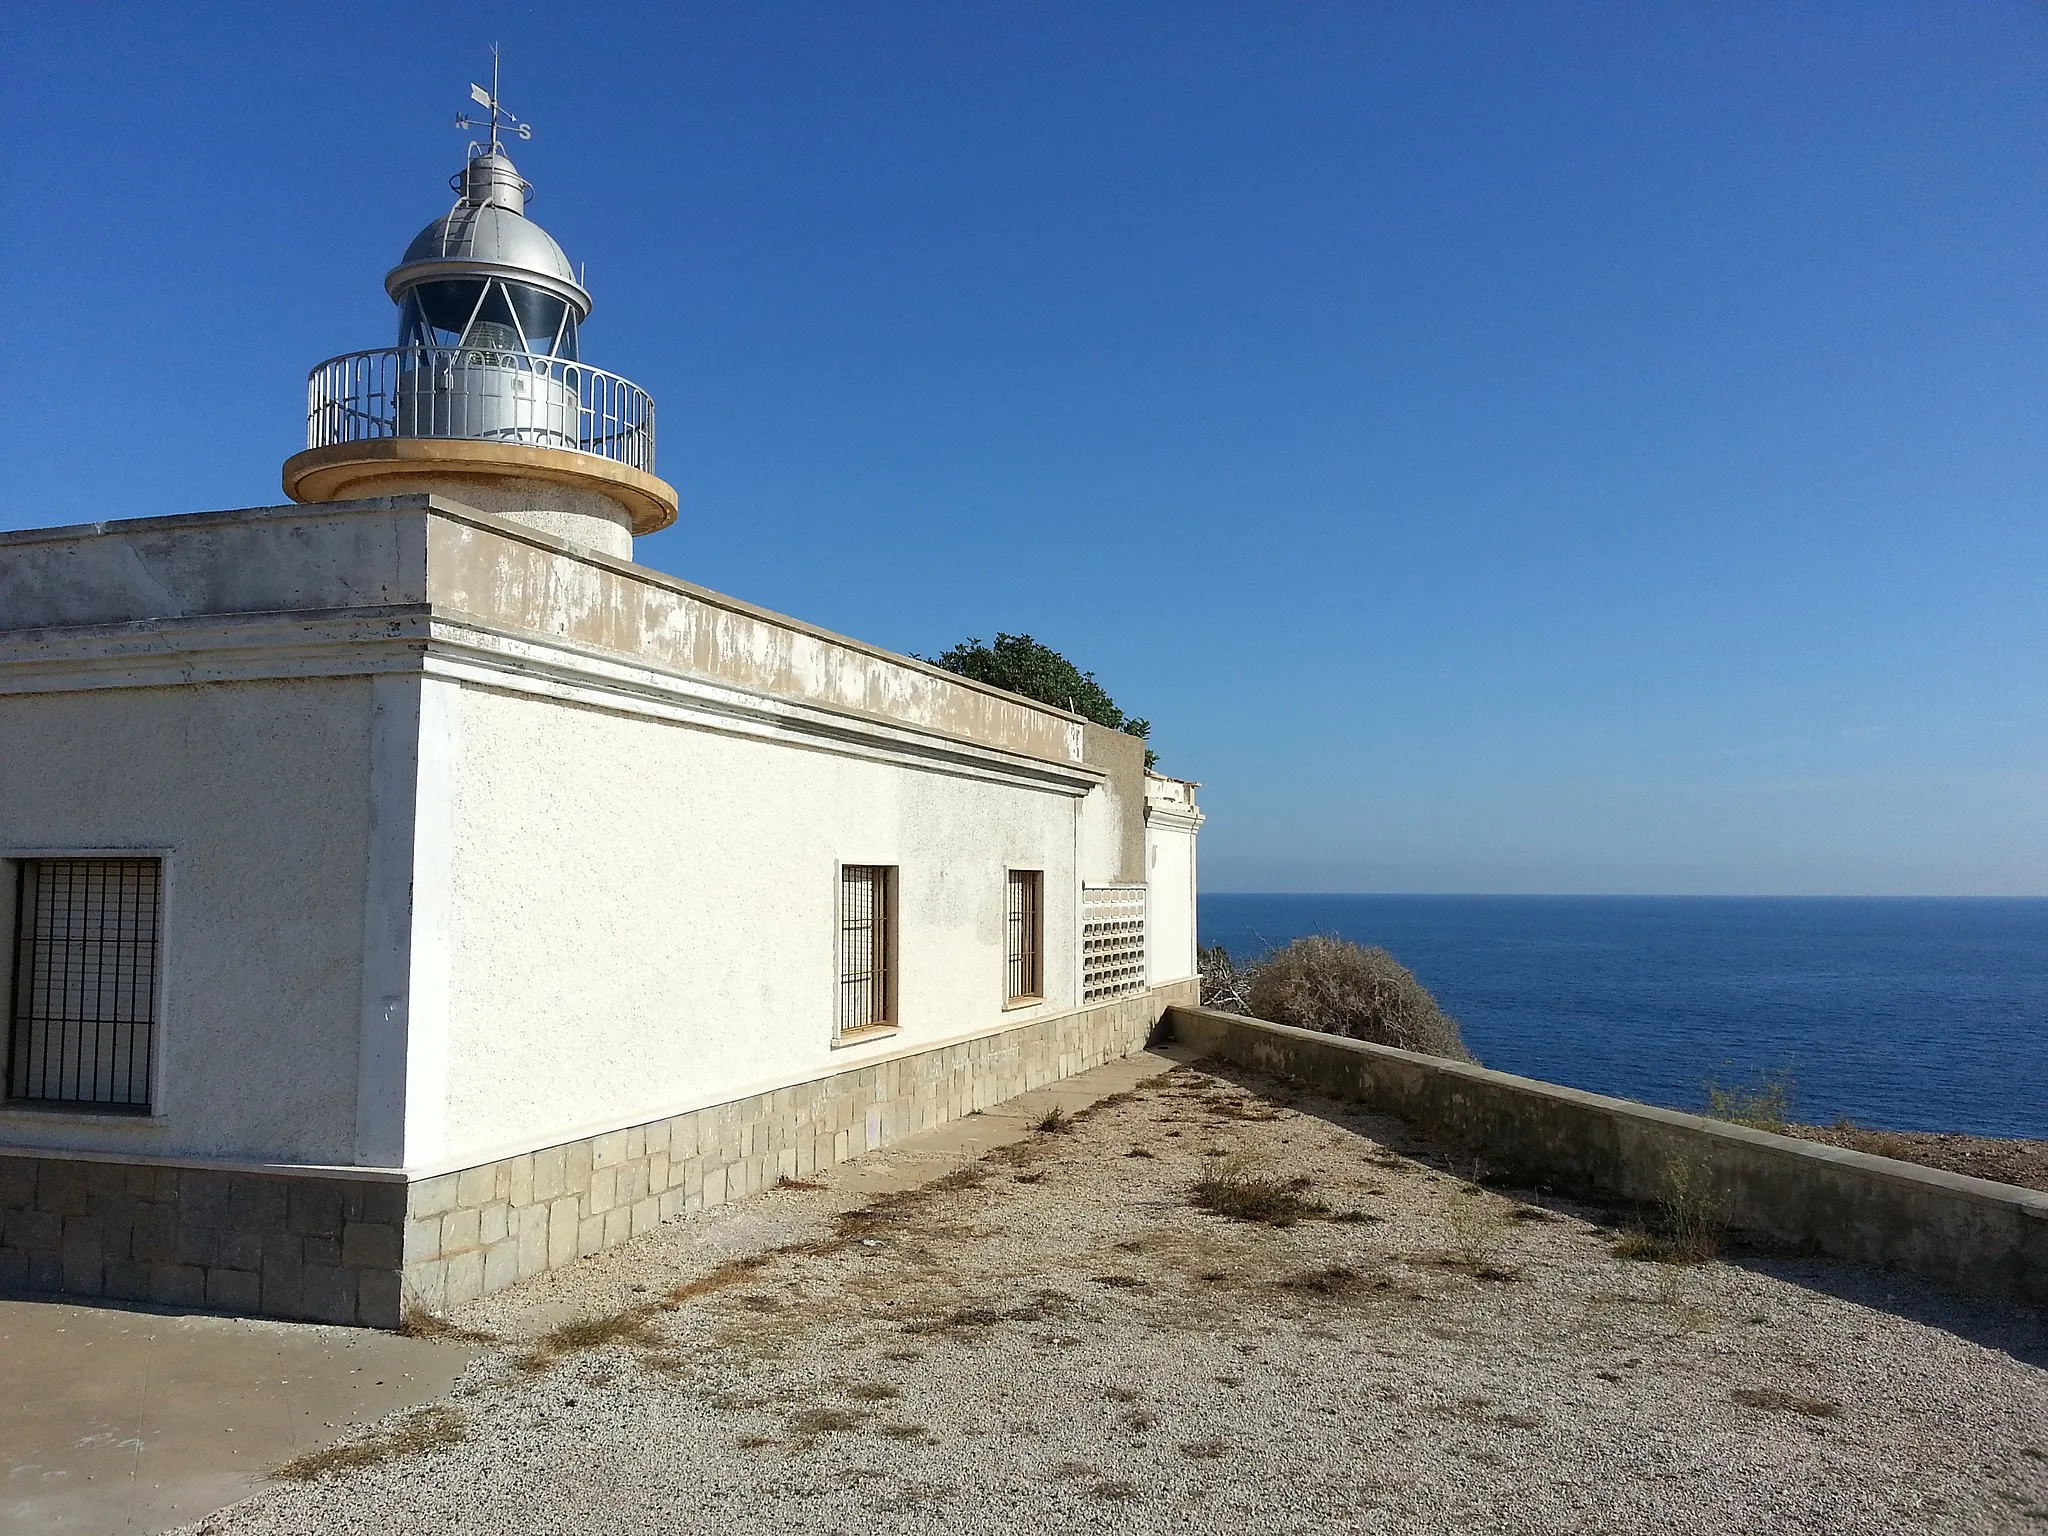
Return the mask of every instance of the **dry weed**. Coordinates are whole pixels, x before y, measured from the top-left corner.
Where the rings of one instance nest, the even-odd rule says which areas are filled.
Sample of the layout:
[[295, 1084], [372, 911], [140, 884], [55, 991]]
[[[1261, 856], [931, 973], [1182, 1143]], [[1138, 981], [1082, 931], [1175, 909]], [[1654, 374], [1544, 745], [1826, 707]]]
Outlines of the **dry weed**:
[[1392, 1283], [1383, 1278], [1369, 1281], [1352, 1268], [1341, 1265], [1331, 1265], [1322, 1268], [1300, 1272], [1276, 1282], [1280, 1288], [1332, 1299], [1352, 1296], [1371, 1285], [1384, 1289]]
[[1682, 1265], [1704, 1263], [1718, 1254], [1723, 1232], [1724, 1203], [1714, 1185], [1711, 1170], [1703, 1159], [1693, 1155], [1678, 1155], [1665, 1165], [1654, 1230], [1635, 1227], [1617, 1236], [1612, 1249], [1617, 1257]]
[[432, 1339], [466, 1343], [487, 1344], [497, 1342], [497, 1337], [489, 1332], [459, 1325], [417, 1304], [406, 1306], [398, 1331], [402, 1336], [419, 1339]]
[[806, 1436], [857, 1430], [865, 1421], [866, 1415], [840, 1408], [825, 1406], [803, 1409], [790, 1417], [789, 1426], [793, 1433]]
[[1792, 1069], [1789, 1065], [1760, 1075], [1755, 1083], [1724, 1083], [1710, 1076], [1703, 1085], [1706, 1107], [1704, 1112], [1708, 1117], [1780, 1134], [1788, 1133], [1788, 1120], [1794, 1094]]
[[1465, 1185], [1454, 1193], [1445, 1211], [1452, 1234], [1451, 1248], [1434, 1261], [1467, 1271], [1479, 1280], [1508, 1281], [1519, 1278], [1520, 1270], [1504, 1261], [1503, 1255], [1510, 1226], [1509, 1206], [1475, 1186]]
[[659, 1307], [655, 1304], [641, 1304], [609, 1314], [560, 1324], [536, 1341], [516, 1362], [521, 1369], [531, 1372], [548, 1367], [565, 1356], [616, 1345], [652, 1350], [659, 1349], [665, 1341], [652, 1320]]
[[1840, 1415], [1843, 1406], [1836, 1400], [1773, 1388], [1739, 1388], [1731, 1391], [1730, 1399], [1741, 1405], [1762, 1410], [1790, 1412], [1813, 1418], [1832, 1418]]
[[468, 1421], [461, 1409], [438, 1406], [417, 1410], [391, 1429], [376, 1431], [344, 1443], [288, 1461], [271, 1472], [273, 1478], [307, 1482], [328, 1473], [377, 1465], [391, 1460], [450, 1447], [467, 1437]]
[[1311, 1216], [1323, 1214], [1327, 1207], [1301, 1193], [1306, 1180], [1282, 1180], [1256, 1172], [1241, 1158], [1211, 1159], [1189, 1194], [1192, 1202], [1200, 1208], [1236, 1221], [1285, 1227]]

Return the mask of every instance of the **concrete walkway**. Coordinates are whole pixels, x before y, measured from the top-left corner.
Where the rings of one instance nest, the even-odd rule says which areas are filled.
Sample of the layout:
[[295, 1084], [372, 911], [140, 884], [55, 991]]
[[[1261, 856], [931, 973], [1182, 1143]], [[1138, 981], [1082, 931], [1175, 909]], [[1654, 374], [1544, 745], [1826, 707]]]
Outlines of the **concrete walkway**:
[[[85, 1536], [159, 1532], [194, 1520], [254, 1492], [270, 1467], [343, 1438], [347, 1428], [447, 1394], [476, 1351], [464, 1346], [362, 1330], [174, 1312], [160, 1309], [0, 1298], [0, 1531]], [[1051, 1108], [1075, 1111], [1171, 1069], [1176, 1058], [1148, 1050], [1097, 1068], [831, 1170], [834, 1189], [871, 1196], [922, 1186], [986, 1152], [1026, 1138]]]
[[369, 1331], [53, 1301], [0, 1299], [0, 1531], [75, 1536], [160, 1531], [198, 1517], [253, 1492], [268, 1468], [335, 1439], [347, 1427], [447, 1393], [474, 1350]]

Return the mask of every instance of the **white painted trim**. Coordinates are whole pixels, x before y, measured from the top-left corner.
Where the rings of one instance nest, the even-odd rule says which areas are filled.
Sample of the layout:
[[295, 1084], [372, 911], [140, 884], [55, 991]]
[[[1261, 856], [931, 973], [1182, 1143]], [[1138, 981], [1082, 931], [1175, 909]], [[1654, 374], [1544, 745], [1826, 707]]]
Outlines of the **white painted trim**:
[[0, 1145], [0, 1159], [12, 1158], [56, 1160], [171, 1169], [289, 1177], [316, 1176], [381, 1184], [408, 1183], [415, 1177], [402, 1168], [343, 1165], [250, 1162], [161, 1154], [144, 1151], [123, 1152], [65, 1147]]
[[431, 616], [423, 606], [277, 612], [152, 619], [135, 622], [0, 632], [0, 696], [89, 689], [167, 687], [209, 682], [259, 681], [414, 670], [430, 636]]
[[411, 866], [412, 895], [406, 1088], [405, 1163], [440, 1157], [447, 1144], [454, 920], [455, 816], [456, 769], [461, 757], [463, 690], [454, 683], [430, 677], [421, 681], [417, 764]]
[[1079, 1008], [1084, 990], [1083, 979], [1085, 960], [1085, 948], [1082, 892], [1084, 888], [1082, 877], [1083, 811], [1084, 801], [1077, 799], [1073, 804], [1073, 858], [1071, 884], [1072, 910], [1071, 937], [1071, 992], [1067, 1000], [1070, 1006]]
[[906, 766], [1075, 796], [1083, 795], [1107, 777], [1103, 770], [982, 745], [927, 729], [729, 684], [713, 682], [484, 626], [436, 620], [424, 668], [485, 686], [738, 735], [745, 735]]
[[849, 1050], [894, 1038], [902, 1034], [902, 1025], [885, 1023], [867, 1026], [849, 1033], [836, 1034], [828, 1044], [828, 1050]]
[[356, 1158], [363, 1164], [398, 1166], [404, 1163], [412, 920], [412, 893], [421, 683], [413, 677], [379, 677], [373, 682], [370, 720], [368, 844], [364, 895], [355, 1130]]
[[164, 846], [127, 846], [99, 845], [90, 847], [36, 846], [0, 847], [0, 860], [49, 859], [126, 859], [149, 858], [170, 859], [175, 850]]
[[396, 1166], [439, 1157], [446, 1144], [453, 910], [454, 783], [461, 728], [461, 688], [453, 682], [429, 677], [383, 677], [373, 686], [370, 781], [370, 843], [365, 889], [356, 1125], [357, 1159], [368, 1166]]

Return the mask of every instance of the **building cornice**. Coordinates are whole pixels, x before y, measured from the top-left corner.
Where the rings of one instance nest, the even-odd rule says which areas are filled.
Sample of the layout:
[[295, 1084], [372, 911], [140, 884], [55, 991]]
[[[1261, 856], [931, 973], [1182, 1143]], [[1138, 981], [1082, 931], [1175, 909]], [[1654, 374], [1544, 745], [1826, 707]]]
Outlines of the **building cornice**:
[[1147, 825], [1167, 830], [1173, 830], [1197, 833], [1207, 818], [1200, 810], [1180, 810], [1154, 803], [1147, 803], [1145, 817]]
[[423, 605], [382, 608], [207, 616], [9, 633], [0, 657], [0, 696], [228, 683], [296, 681], [410, 673], [625, 715], [1077, 797], [1104, 781], [1104, 771], [1079, 761], [1064, 763], [967, 741], [903, 723], [631, 662], [616, 655], [491, 626], [470, 617], [441, 617]]
[[[672, 592], [714, 609], [749, 618], [939, 680], [964, 691], [1022, 707], [1078, 727], [1084, 718], [1057, 706], [1025, 698], [924, 661], [686, 581], [659, 570], [603, 554], [487, 514], [444, 495], [423, 493], [308, 505], [284, 504], [91, 522], [44, 528], [0, 531], [0, 550], [72, 543], [99, 538], [122, 538], [265, 525], [283, 520], [340, 519], [387, 519], [395, 513], [419, 513], [476, 528], [583, 564], [616, 572], [648, 586]], [[0, 645], [20, 641], [28, 632], [0, 630]]]

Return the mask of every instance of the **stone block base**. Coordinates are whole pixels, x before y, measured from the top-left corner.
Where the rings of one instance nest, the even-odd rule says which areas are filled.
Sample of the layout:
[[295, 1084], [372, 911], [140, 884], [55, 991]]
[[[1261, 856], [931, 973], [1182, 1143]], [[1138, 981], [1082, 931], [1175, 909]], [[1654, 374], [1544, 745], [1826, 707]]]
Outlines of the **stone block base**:
[[0, 1290], [49, 1292], [343, 1324], [396, 1326], [401, 1310], [399, 1269], [408, 1185], [402, 1175], [319, 1171], [250, 1171], [70, 1154], [0, 1152]]

